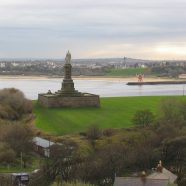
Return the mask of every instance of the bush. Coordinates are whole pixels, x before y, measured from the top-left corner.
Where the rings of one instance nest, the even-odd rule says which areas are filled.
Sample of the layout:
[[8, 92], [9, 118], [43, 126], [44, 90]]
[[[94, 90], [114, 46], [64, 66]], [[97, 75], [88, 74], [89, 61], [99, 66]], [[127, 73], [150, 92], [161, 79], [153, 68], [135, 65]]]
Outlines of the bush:
[[23, 125], [19, 124], [15, 124], [13, 125], [5, 125], [4, 127], [2, 126], [1, 128], [4, 128], [4, 131], [2, 135], [2, 140], [7, 143], [8, 143], [11, 148], [18, 154], [16, 155], [20, 155], [20, 152], [23, 152], [28, 153], [32, 151], [33, 147], [33, 133], [32, 129], [28, 126]]
[[0, 175], [0, 186], [12, 186], [12, 182], [11, 178], [5, 175]]
[[16, 154], [13, 149], [11, 149], [7, 143], [0, 142], [0, 162], [3, 163], [11, 163], [15, 161]]
[[[94, 186], [92, 185], [80, 182], [75, 182], [77, 183], [63, 183], [62, 186]], [[57, 186], [61, 184], [59, 184], [55, 183], [51, 186]]]
[[114, 129], [110, 128], [109, 129], [105, 129], [103, 132], [103, 135], [109, 137], [113, 136], [114, 132]]
[[140, 110], [136, 112], [133, 118], [133, 123], [136, 125], [146, 127], [144, 126], [148, 126], [152, 124], [154, 120], [154, 116], [152, 112], [150, 110], [146, 109], [147, 110]]
[[87, 138], [90, 140], [95, 140], [99, 139], [102, 135], [102, 131], [98, 126], [94, 125], [90, 127], [87, 131]]
[[32, 102], [24, 97], [24, 94], [20, 91], [16, 89], [12, 88], [8, 89], [6, 89], [0, 90], [0, 118], [2, 119], [13, 120], [17, 120], [21, 118], [24, 114], [27, 114], [32, 113]]

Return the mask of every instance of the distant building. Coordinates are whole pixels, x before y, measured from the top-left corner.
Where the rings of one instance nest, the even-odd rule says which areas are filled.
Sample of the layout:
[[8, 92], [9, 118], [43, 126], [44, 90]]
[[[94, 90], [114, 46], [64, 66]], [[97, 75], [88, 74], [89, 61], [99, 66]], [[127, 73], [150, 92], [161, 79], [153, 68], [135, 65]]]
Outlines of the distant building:
[[180, 74], [179, 77], [181, 79], [186, 79], [186, 74]]
[[177, 186], [176, 182], [177, 178], [177, 176], [168, 170], [162, 167], [161, 162], [161, 160], [157, 167], [155, 171], [149, 175], [147, 177], [144, 173], [142, 176], [138, 177], [116, 177], [115, 179], [114, 186]]
[[0, 63], [0, 68], [5, 68], [6, 66], [6, 64], [4, 63]]
[[168, 183], [171, 184], [175, 184], [177, 179], [177, 175], [174, 174], [168, 170], [164, 168], [163, 167], [161, 172], [156, 171], [149, 175], [147, 178], [152, 179], [161, 180], [168, 179]]
[[49, 140], [43, 139], [45, 138], [35, 137], [33, 140], [35, 144], [35, 148], [37, 152], [41, 155], [46, 157], [50, 157], [50, 147], [55, 144], [55, 143]]
[[162, 180], [155, 179], [151, 179], [147, 178], [143, 179], [139, 177], [116, 177], [115, 179], [114, 186], [168, 186], [168, 179], [160, 179]]

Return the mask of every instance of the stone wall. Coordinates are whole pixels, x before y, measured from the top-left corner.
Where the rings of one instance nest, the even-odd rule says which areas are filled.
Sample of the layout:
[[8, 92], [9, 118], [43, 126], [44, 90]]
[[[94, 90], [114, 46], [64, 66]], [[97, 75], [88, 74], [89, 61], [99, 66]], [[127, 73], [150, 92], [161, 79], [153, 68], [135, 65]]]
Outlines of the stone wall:
[[81, 96], [63, 96], [52, 94], [39, 94], [38, 97], [38, 101], [40, 105], [48, 108], [52, 108], [67, 107], [77, 108], [80, 107], [100, 107], [100, 100], [98, 95], [90, 94], [85, 94]]

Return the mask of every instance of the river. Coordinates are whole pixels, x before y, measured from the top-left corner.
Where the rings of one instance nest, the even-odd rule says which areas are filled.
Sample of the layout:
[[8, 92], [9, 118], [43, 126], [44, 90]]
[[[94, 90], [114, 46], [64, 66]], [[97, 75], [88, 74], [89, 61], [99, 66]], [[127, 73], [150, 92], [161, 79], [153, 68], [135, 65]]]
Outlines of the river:
[[[87, 92], [100, 95], [102, 97], [107, 97], [130, 96], [142, 96], [165, 95], [182, 95], [186, 94], [186, 90], [185, 92], [186, 86], [184, 85], [152, 85], [134, 86], [130, 86], [126, 85], [127, 81], [123, 80], [107, 80], [103, 79], [105, 80], [74, 80], [75, 86], [76, 89], [81, 92]], [[37, 99], [38, 93], [46, 93], [49, 89], [53, 92], [54, 92], [60, 89], [61, 85], [62, 79], [0, 79], [0, 89], [13, 87], [19, 89], [24, 92], [25, 96], [30, 99], [34, 100]]]

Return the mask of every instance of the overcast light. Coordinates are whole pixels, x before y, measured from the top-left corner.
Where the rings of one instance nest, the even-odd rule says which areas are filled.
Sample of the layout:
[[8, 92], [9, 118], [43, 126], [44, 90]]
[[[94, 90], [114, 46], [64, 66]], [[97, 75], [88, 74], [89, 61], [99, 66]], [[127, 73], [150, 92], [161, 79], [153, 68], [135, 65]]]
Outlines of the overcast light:
[[186, 4], [186, 0], [95, 0], [0, 0], [0, 58], [8, 57], [35, 58], [39, 57], [48, 58], [63, 58], [67, 50], [70, 49], [74, 58], [114, 57], [121, 57], [126, 56], [135, 58], [152, 59], [186, 59]]

